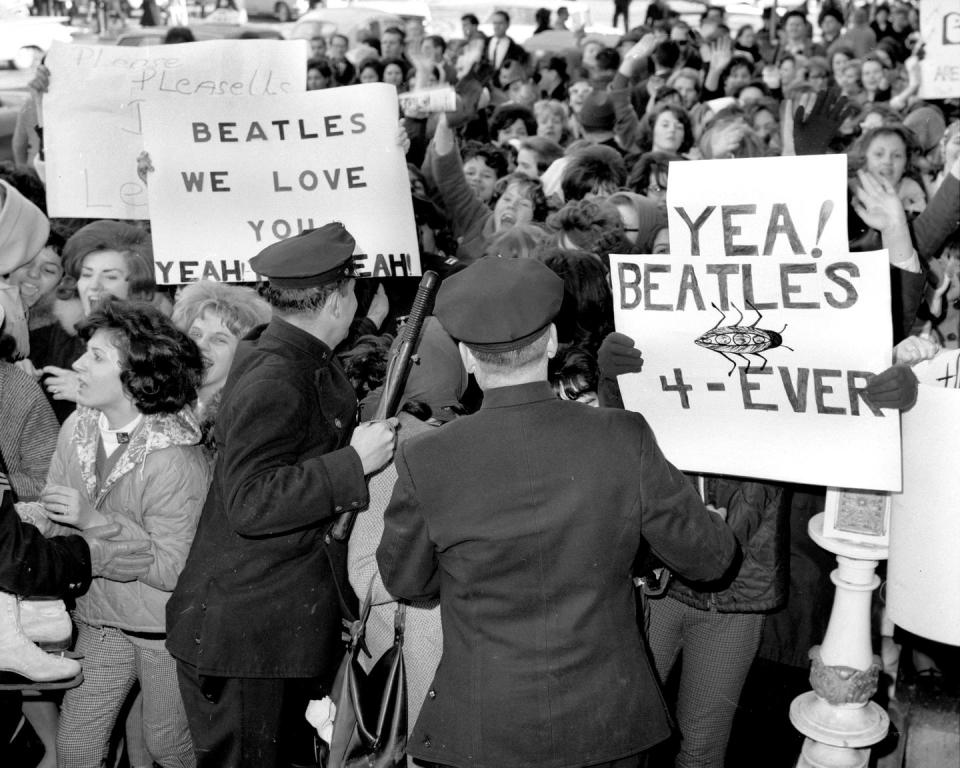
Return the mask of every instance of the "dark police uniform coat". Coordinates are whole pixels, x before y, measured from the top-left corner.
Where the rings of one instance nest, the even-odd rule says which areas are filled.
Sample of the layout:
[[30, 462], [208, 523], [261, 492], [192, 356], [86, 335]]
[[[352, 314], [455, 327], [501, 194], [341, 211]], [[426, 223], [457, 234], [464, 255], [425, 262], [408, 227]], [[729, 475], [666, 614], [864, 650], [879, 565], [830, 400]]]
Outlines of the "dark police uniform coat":
[[[175, 657], [196, 667], [200, 676], [277, 678], [306, 677], [332, 678], [341, 652], [339, 603], [323, 541], [324, 531], [338, 512], [367, 505], [367, 488], [359, 455], [348, 445], [357, 405], [352, 386], [324, 343], [277, 317], [240, 343], [224, 391], [214, 434], [219, 453], [212, 483], [188, 561], [167, 607], [168, 648]], [[338, 576], [342, 585], [347, 585], [345, 569]]]
[[720, 518], [706, 510], [690, 482], [663, 457], [645, 420], [639, 414], [559, 401], [546, 381], [487, 390], [481, 411], [400, 446], [396, 459], [398, 480], [388, 509], [378, 559], [384, 584], [391, 594], [416, 601], [440, 596], [444, 644], [441, 663], [410, 740], [409, 754], [436, 764], [498, 768], [579, 766], [614, 760], [640, 752], [669, 736], [668, 717], [636, 623], [631, 567], [638, 552], [647, 545], [670, 567], [692, 579], [715, 580], [726, 571], [738, 552], [735, 538]]

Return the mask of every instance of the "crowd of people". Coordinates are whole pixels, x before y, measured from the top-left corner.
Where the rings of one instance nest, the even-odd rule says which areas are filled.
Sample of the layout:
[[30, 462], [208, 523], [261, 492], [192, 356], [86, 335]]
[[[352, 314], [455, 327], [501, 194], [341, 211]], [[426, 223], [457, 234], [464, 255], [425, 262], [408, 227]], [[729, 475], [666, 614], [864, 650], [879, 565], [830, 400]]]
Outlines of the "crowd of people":
[[[488, 39], [473, 14], [464, 14], [462, 40], [426, 35], [419, 22], [356, 41], [336, 34], [309, 40], [308, 90], [387, 81], [400, 92], [449, 85], [457, 93], [454, 111], [399, 109], [422, 264], [443, 280], [396, 418], [373, 419], [413, 291], [410, 278], [358, 281], [353, 271], [354, 235], [336, 221], [264, 248], [250, 263], [263, 282], [245, 286], [204, 281], [176, 288], [156, 285], [149, 221], [47, 219], [41, 99], [51, 73], [41, 69], [19, 123], [14, 164], [0, 170], [0, 491], [0, 670], [34, 691], [0, 693], [0, 746], [24, 766], [259, 766], [314, 764], [314, 736], [304, 717], [307, 701], [328, 695], [344, 649], [341, 622], [366, 597], [374, 603], [367, 634], [372, 660], [393, 643], [395, 601], [405, 600], [411, 761], [430, 766], [544, 766], [723, 766], [742, 691], [752, 668], [806, 687], [807, 651], [822, 638], [831, 598], [831, 558], [809, 542], [805, 523], [823, 507], [823, 489], [724, 476], [684, 476], [662, 455], [643, 416], [624, 410], [616, 376], [642, 371], [642, 351], [614, 328], [609, 254], [670, 253], [666, 203], [671, 167], [690, 160], [844, 153], [849, 161], [849, 249], [889, 252], [895, 364], [869, 381], [866, 397], [878, 408], [909, 409], [918, 395], [910, 365], [960, 341], [960, 101], [920, 101], [922, 49], [915, 6], [824, 2], [818, 13], [792, 9], [760, 28], [729, 29], [722, 7], [709, 7], [695, 29], [659, 1], [614, 45], [571, 28], [572, 47], [542, 54], [509, 38], [510, 15], [499, 11]], [[909, 637], [917, 671], [954, 670], [956, 657]], [[349, 510], [361, 512], [347, 541], [333, 539], [330, 525]], [[566, 30], [546, 13], [539, 33]]]

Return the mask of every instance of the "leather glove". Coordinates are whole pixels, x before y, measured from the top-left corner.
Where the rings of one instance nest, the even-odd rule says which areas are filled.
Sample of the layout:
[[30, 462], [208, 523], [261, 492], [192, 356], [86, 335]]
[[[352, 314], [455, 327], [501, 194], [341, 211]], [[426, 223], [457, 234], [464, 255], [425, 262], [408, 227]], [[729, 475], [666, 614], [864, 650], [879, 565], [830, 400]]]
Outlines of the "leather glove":
[[622, 374], [641, 372], [643, 365], [642, 352], [636, 348], [634, 340], [623, 333], [613, 332], [606, 336], [598, 351], [597, 359], [602, 378], [613, 379]]
[[845, 118], [856, 111], [856, 107], [841, 92], [839, 88], [834, 87], [826, 91], [820, 91], [810, 112], [806, 113], [803, 107], [797, 107], [794, 116], [794, 142], [796, 155], [822, 154], [826, 152], [830, 141], [836, 134]]
[[875, 406], [879, 408], [891, 408], [906, 412], [915, 405], [918, 393], [918, 379], [909, 366], [905, 365], [895, 365], [869, 379], [865, 391], [866, 399]]
[[80, 534], [86, 541], [90, 550], [91, 570], [93, 576], [120, 582], [134, 581], [148, 572], [155, 557], [149, 552], [150, 540], [111, 540], [121, 532], [120, 526], [114, 523], [84, 530]]

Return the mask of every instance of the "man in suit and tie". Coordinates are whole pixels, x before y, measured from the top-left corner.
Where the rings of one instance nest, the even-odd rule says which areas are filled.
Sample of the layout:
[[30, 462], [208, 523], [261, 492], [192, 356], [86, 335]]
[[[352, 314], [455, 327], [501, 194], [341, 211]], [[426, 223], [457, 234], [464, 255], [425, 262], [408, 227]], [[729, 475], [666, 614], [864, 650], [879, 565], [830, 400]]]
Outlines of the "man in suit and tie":
[[494, 33], [487, 44], [487, 60], [497, 73], [506, 61], [515, 61], [525, 65], [528, 58], [526, 50], [511, 39], [506, 33], [510, 25], [510, 19], [509, 14], [503, 11], [497, 11], [491, 16]]

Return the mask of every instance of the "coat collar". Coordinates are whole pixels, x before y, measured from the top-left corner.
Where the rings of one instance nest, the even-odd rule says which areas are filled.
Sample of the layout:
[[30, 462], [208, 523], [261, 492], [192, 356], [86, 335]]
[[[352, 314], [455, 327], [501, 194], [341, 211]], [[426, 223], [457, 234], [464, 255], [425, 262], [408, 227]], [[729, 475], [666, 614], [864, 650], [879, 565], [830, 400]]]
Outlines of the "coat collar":
[[481, 409], [500, 408], [545, 401], [552, 401], [558, 399], [549, 382], [544, 380], [517, 385], [495, 388], [484, 391], [484, 397]]
[[274, 342], [281, 346], [293, 347], [302, 355], [313, 359], [319, 364], [326, 364], [333, 355], [328, 345], [316, 337], [278, 317], [274, 317], [264, 329], [260, 337], [260, 342]]
[[174, 414], [147, 414], [131, 434], [130, 441], [122, 455], [98, 490], [95, 465], [99, 439], [99, 411], [78, 405], [73, 435], [81, 476], [89, 496], [97, 507], [111, 488], [126, 474], [143, 463], [149, 453], [173, 446], [185, 446], [196, 445], [200, 440], [201, 432], [192, 408], [187, 407]]

